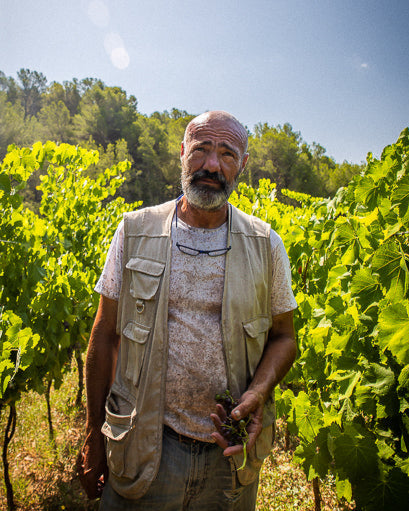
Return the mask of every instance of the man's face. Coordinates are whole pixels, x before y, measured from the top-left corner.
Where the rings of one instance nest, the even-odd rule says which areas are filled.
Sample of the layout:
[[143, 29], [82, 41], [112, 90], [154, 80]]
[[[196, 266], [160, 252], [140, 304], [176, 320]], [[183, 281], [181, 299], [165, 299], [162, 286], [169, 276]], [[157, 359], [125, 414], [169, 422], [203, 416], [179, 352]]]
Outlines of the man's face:
[[182, 146], [181, 155], [182, 172], [181, 177], [182, 189], [188, 202], [199, 209], [214, 210], [220, 209], [227, 201], [235, 185], [240, 172], [244, 169], [248, 156], [245, 152], [245, 141], [242, 133], [234, 123], [228, 120], [214, 120], [208, 119], [193, 125], [189, 131]]

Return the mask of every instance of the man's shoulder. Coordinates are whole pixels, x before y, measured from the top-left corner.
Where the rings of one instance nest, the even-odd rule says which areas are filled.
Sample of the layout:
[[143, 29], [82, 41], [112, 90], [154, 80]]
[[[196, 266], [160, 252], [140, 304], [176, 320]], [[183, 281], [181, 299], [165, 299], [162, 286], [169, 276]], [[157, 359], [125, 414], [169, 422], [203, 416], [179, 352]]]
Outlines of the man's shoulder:
[[161, 214], [164, 212], [169, 212], [175, 204], [174, 200], [173, 200], [157, 205], [144, 207], [140, 209], [129, 212], [124, 213], [124, 218], [131, 219], [136, 218], [140, 216], [156, 216]]
[[234, 206], [230, 206], [232, 207], [232, 219], [231, 232], [240, 232], [251, 236], [255, 236], [270, 237], [271, 225], [257, 217], [246, 213]]
[[131, 212], [124, 213], [124, 220], [125, 232], [129, 234], [136, 230], [140, 233], [145, 230], [150, 230], [155, 229], [161, 225], [169, 219], [169, 217], [175, 206], [175, 202], [173, 200], [158, 205], [145, 207]]

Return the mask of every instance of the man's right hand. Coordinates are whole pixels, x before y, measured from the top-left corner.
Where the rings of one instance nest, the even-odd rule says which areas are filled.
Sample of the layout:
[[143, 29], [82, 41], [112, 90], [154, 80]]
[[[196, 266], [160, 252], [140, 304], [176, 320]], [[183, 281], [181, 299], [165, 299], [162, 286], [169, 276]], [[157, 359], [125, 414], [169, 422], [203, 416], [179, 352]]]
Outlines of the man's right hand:
[[94, 499], [100, 497], [108, 478], [108, 470], [105, 452], [104, 437], [100, 431], [95, 432], [91, 431], [87, 436], [83, 446], [78, 455], [76, 465], [78, 475], [81, 483], [89, 499]]

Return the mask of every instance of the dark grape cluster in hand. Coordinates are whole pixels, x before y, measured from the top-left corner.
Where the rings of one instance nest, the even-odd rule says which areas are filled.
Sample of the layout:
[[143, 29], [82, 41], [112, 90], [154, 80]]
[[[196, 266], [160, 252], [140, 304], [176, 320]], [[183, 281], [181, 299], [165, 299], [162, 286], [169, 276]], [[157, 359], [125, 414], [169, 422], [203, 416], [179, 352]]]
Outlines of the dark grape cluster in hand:
[[229, 446], [238, 445], [242, 445], [245, 447], [248, 439], [247, 426], [251, 421], [250, 415], [236, 421], [231, 415], [232, 410], [238, 405], [238, 402], [234, 399], [228, 389], [222, 394], [217, 394], [215, 397], [217, 403], [223, 406], [226, 413], [226, 416], [220, 429], [221, 433], [228, 443]]

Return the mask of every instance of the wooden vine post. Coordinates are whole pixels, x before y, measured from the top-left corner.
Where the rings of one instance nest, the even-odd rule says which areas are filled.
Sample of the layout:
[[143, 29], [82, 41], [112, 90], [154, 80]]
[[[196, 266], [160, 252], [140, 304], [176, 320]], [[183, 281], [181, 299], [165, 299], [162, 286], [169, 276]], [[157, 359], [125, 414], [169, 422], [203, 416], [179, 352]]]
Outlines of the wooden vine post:
[[9, 415], [5, 431], [3, 447], [2, 456], [4, 471], [4, 479], [6, 488], [7, 500], [7, 509], [10, 511], [14, 511], [16, 508], [14, 501], [14, 497], [13, 490], [10, 478], [9, 470], [8, 453], [8, 447], [14, 435], [16, 426], [16, 408], [14, 403], [9, 406]]

